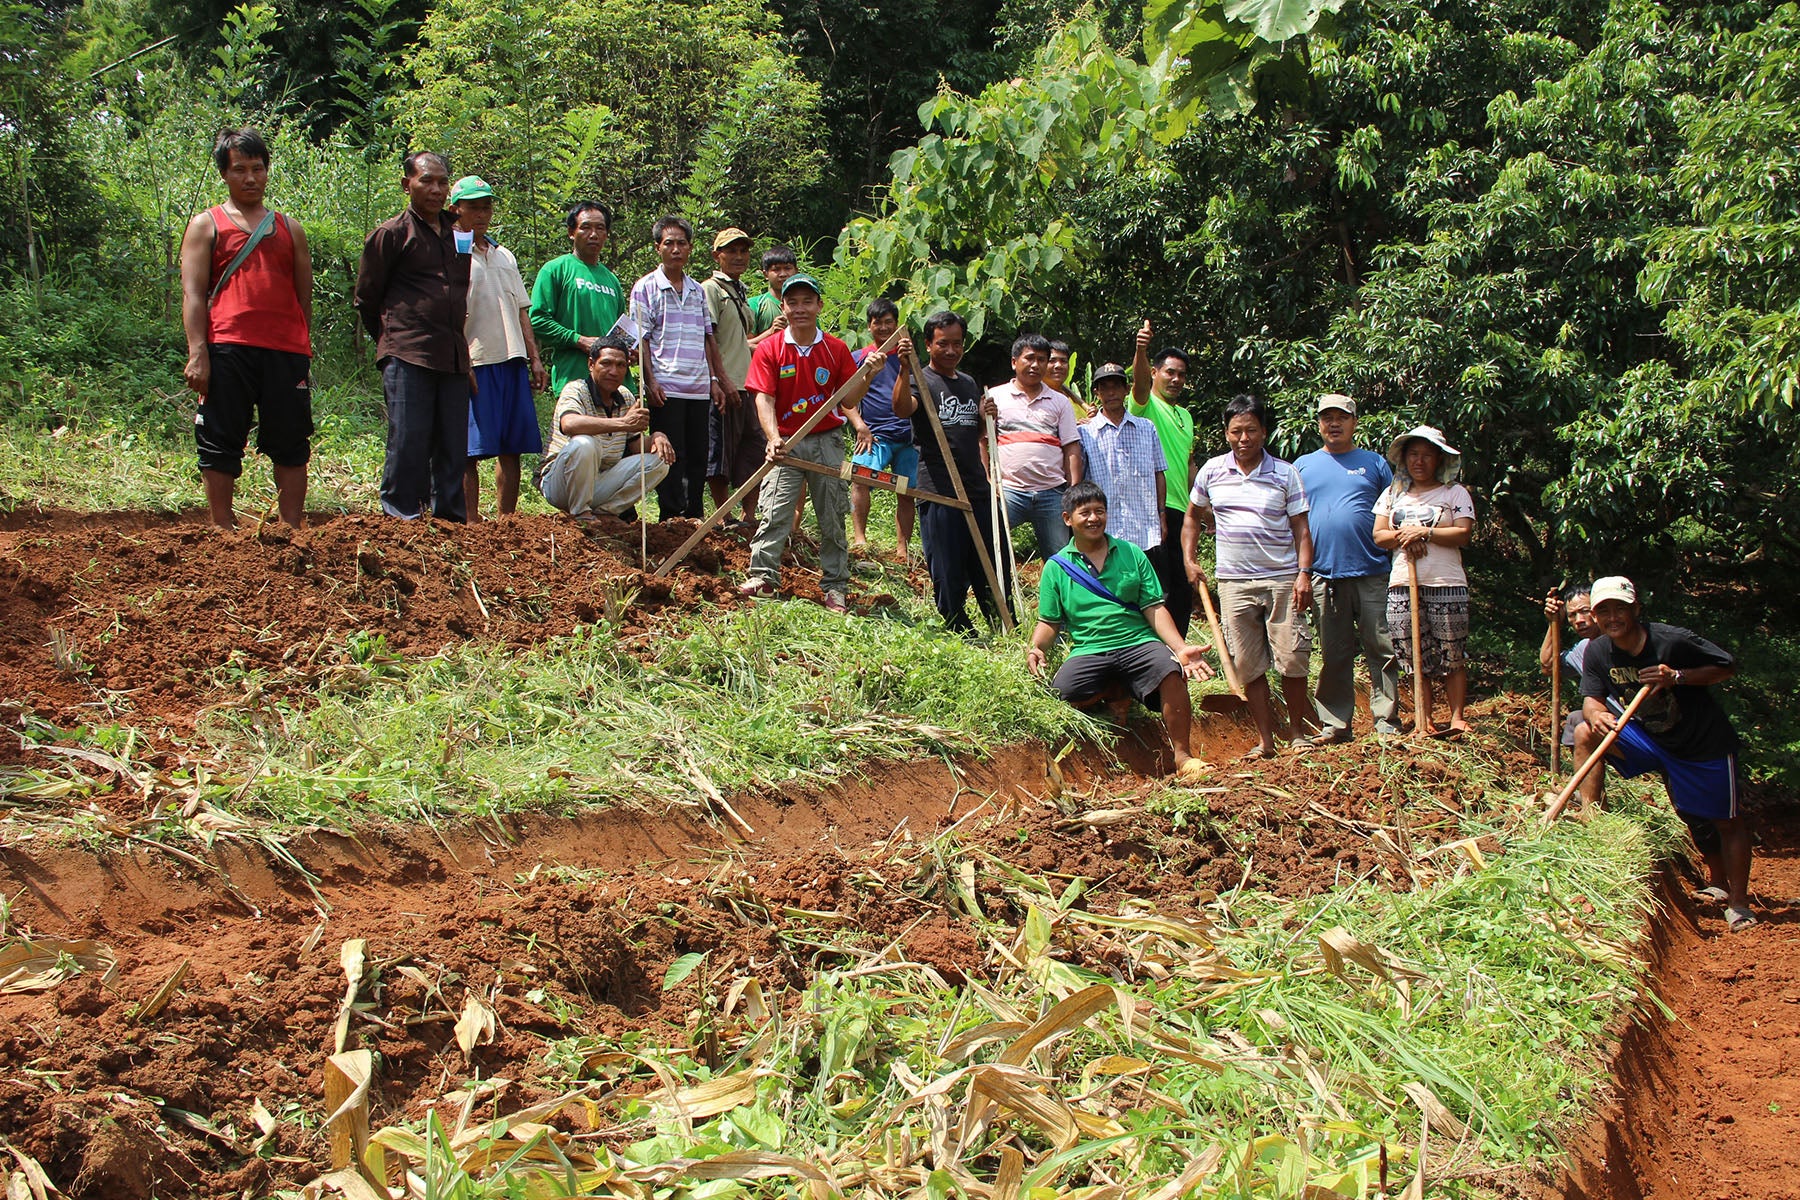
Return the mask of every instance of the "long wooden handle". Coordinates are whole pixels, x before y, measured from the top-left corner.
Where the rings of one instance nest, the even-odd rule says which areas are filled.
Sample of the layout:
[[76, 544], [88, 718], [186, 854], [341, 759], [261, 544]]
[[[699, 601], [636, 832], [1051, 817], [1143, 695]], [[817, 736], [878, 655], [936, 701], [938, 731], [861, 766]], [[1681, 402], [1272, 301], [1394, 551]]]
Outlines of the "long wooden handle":
[[1557, 819], [1582, 782], [1603, 760], [1605, 755], [1617, 739], [1624, 725], [1633, 717], [1640, 706], [1653, 689], [1653, 685], [1643, 685], [1619, 718], [1613, 728], [1574, 773], [1552, 802], [1543, 819], [1545, 825], [1552, 823]]
[[1413, 680], [1415, 723], [1415, 737], [1429, 734], [1431, 730], [1425, 683], [1422, 671], [1420, 589], [1418, 581], [1416, 559], [1403, 547], [1399, 552], [1406, 555], [1409, 580], [1411, 642], [1411, 664]]
[[1235, 696], [1247, 700], [1247, 693], [1223, 635], [1221, 625], [1210, 592], [1210, 585], [1203, 579], [1196, 590], [1200, 596], [1228, 686]]
[[991, 485], [996, 513], [996, 536], [999, 540], [996, 549], [1011, 566], [1010, 575], [1014, 600], [1022, 616], [1025, 610], [1023, 589], [1019, 575], [1017, 554], [1013, 547], [1011, 519], [1006, 507], [997, 433], [997, 424], [993, 417], [985, 417], [990, 453]]
[[[659, 565], [653, 573], [656, 578], [666, 577], [730, 513], [777, 465], [771, 460], [766, 460], [752, 474], [750, 478], [734, 492], [707, 517], [681, 546]], [[848, 393], [865, 374], [872, 375], [872, 355], [867, 357], [849, 379], [791, 435], [781, 440], [791, 443], [804, 438], [828, 415], [836, 410]], [[884, 355], [898, 342], [902, 331], [898, 327], [878, 349]]]
[[1550, 634], [1552, 653], [1551, 676], [1551, 695], [1548, 725], [1552, 751], [1551, 771], [1553, 780], [1561, 772], [1561, 731], [1562, 721], [1561, 702], [1562, 664], [1560, 631], [1562, 622], [1559, 618], [1551, 618]]

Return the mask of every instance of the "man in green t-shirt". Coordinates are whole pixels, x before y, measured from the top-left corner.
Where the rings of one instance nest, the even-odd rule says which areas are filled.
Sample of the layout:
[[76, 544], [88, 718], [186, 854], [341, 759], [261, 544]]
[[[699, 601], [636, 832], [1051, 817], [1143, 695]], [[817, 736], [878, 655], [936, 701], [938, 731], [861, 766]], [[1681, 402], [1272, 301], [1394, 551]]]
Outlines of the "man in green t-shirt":
[[610, 233], [610, 212], [596, 200], [580, 200], [571, 207], [565, 220], [574, 251], [547, 262], [534, 277], [529, 313], [531, 327], [548, 361], [552, 395], [558, 396], [570, 381], [587, 378], [589, 351], [595, 342], [610, 333], [625, 307], [625, 295], [616, 276], [598, 260]]
[[1164, 603], [1161, 585], [1145, 553], [1135, 545], [1106, 533], [1107, 503], [1104, 491], [1090, 480], [1070, 486], [1063, 498], [1063, 516], [1073, 540], [1046, 563], [1040, 582], [1038, 622], [1032, 635], [1027, 664], [1032, 673], [1041, 676], [1060, 627], [1071, 635], [1071, 652], [1050, 684], [1076, 708], [1133, 696], [1161, 713], [1173, 748], [1176, 779], [1184, 784], [1202, 778], [1206, 765], [1190, 753], [1191, 706], [1186, 677], [1209, 678], [1214, 673], [1201, 658], [1207, 648], [1188, 645], [1176, 629]]
[[1169, 346], [1150, 354], [1151, 328], [1147, 319], [1137, 334], [1129, 414], [1149, 419], [1156, 429], [1163, 448], [1168, 483], [1163, 541], [1148, 553], [1164, 589], [1169, 614], [1184, 637], [1190, 626], [1193, 596], [1186, 574], [1181, 548], [1187, 501], [1197, 464], [1191, 455], [1195, 439], [1193, 417], [1182, 402], [1187, 383], [1188, 357], [1184, 351]]
[[760, 270], [768, 289], [751, 299], [753, 322], [749, 343], [752, 350], [766, 337], [779, 335], [786, 327], [786, 321], [781, 311], [779, 296], [786, 279], [798, 272], [797, 257], [792, 248], [783, 244], [775, 244], [766, 249], [760, 258]]

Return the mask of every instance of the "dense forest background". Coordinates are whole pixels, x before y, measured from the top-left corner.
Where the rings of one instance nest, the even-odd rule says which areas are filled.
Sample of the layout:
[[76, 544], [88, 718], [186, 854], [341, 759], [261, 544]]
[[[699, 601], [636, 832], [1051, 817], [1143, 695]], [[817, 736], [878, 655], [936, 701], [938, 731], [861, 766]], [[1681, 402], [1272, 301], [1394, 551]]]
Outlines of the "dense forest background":
[[600, 196], [618, 211], [607, 259], [627, 282], [650, 265], [648, 226], [665, 210], [794, 244], [827, 281], [833, 323], [849, 332], [872, 295], [894, 295], [913, 318], [948, 303], [975, 323], [978, 373], [1002, 373], [1005, 343], [1022, 328], [1069, 338], [1087, 364], [1126, 356], [1140, 321], [1195, 353], [1192, 403], [1206, 430], [1220, 400], [1247, 388], [1272, 396], [1284, 418], [1277, 449], [1305, 447], [1310, 396], [1336, 389], [1364, 398], [1371, 443], [1421, 419], [1443, 426], [1465, 451], [1468, 478], [1515, 558], [1540, 578], [1618, 569], [1730, 579], [1800, 562], [1793, 407], [1800, 366], [1800, 10], [1791, 4], [1655, 4], [1645, 0], [1240, 0], [1225, 4], [920, 0], [908, 6], [817, 0], [280, 0], [44, 0], [0, 6], [0, 387], [11, 456], [29, 456], [74, 413], [180, 441], [177, 241], [187, 216], [222, 195], [208, 152], [217, 127], [253, 122], [274, 134], [273, 202], [307, 223], [318, 269], [318, 377], [380, 403], [346, 297], [365, 231], [400, 208], [397, 158], [407, 147], [446, 149], [454, 174], [481, 173], [500, 190], [497, 231], [530, 271], [566, 247], [560, 211], [575, 196]]

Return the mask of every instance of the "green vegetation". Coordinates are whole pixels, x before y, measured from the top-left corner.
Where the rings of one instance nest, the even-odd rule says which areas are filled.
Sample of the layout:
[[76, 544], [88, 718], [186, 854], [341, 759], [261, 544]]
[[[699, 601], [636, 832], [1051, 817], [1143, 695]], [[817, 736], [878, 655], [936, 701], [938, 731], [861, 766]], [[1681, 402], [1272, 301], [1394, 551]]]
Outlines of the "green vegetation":
[[[1006, 948], [964, 982], [895, 956], [823, 913], [812, 930], [790, 926], [826, 963], [800, 996], [785, 996], [745, 965], [692, 954], [672, 964], [665, 990], [692, 989], [695, 1039], [689, 1046], [583, 1037], [547, 1042], [546, 1062], [568, 1082], [656, 1089], [620, 1114], [644, 1139], [606, 1150], [552, 1133], [511, 1132], [515, 1120], [544, 1120], [542, 1108], [486, 1127], [483, 1155], [438, 1159], [474, 1195], [501, 1195], [536, 1171], [542, 1196], [655, 1182], [677, 1198], [754, 1194], [759, 1170], [785, 1195], [796, 1178], [827, 1180], [842, 1193], [960, 1195], [1018, 1177], [1021, 1195], [1075, 1194], [1117, 1180], [1138, 1197], [1182, 1177], [1173, 1194], [1219, 1197], [1400, 1194], [1423, 1162], [1434, 1195], [1482, 1196], [1491, 1177], [1556, 1154], [1552, 1130], [1584, 1111], [1610, 1020], [1642, 993], [1642, 966], [1628, 951], [1650, 910], [1649, 873], [1680, 830], [1672, 815], [1626, 786], [1613, 814], [1543, 832], [1533, 809], [1498, 800], [1463, 819], [1460, 845], [1414, 846], [1414, 890], [1397, 893], [1361, 880], [1318, 898], [1294, 901], [1248, 892], [1203, 897], [1197, 918], [1095, 903], [1087, 880], [1027, 875], [950, 832], [871, 862], [862, 887], [884, 891], [883, 879], [943, 879], [940, 898], [983, 943]], [[1507, 792], [1480, 748], [1444, 747], [1444, 758], [1492, 798]], [[424, 1150], [420, 1134], [395, 1126], [374, 1141], [417, 1162]], [[1000, 880], [1002, 897], [951, 883], [970, 868]], [[537, 1167], [514, 1153], [533, 1136], [556, 1144], [539, 1150]], [[1472, 848], [1481, 834], [1504, 842], [1498, 854]], [[753, 888], [733, 895], [754, 908]]]
[[878, 760], [977, 752], [1028, 739], [1063, 740], [1089, 728], [1085, 719], [1029, 680], [1020, 653], [998, 653], [896, 616], [824, 621], [812, 605], [788, 604], [694, 618], [665, 638], [647, 662], [620, 648], [610, 629], [600, 624], [522, 654], [474, 645], [402, 667], [373, 642], [353, 647], [352, 660], [316, 700], [295, 711], [247, 704], [216, 707], [201, 730], [219, 756], [239, 770], [261, 763], [249, 783], [216, 788], [220, 796], [240, 795], [237, 813], [283, 824], [489, 815], [531, 808], [624, 805], [656, 809], [750, 788], [818, 785]]

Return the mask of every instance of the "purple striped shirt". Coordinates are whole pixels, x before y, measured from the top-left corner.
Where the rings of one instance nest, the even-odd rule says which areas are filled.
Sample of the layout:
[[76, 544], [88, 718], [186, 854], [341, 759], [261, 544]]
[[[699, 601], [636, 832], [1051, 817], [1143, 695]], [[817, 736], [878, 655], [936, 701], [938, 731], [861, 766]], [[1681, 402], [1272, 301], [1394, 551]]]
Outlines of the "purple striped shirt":
[[1299, 472], [1289, 463], [1265, 452], [1259, 465], [1247, 474], [1239, 469], [1230, 451], [1207, 461], [1197, 472], [1190, 496], [1191, 506], [1214, 511], [1216, 530], [1215, 578], [1238, 580], [1297, 575], [1299, 569], [1297, 545], [1290, 518], [1308, 511], [1309, 505]]
[[649, 358], [655, 381], [670, 397], [709, 398], [712, 379], [705, 346], [706, 335], [714, 330], [701, 283], [686, 274], [679, 294], [660, 267], [638, 280], [630, 292], [630, 309], [641, 330], [643, 354]]

